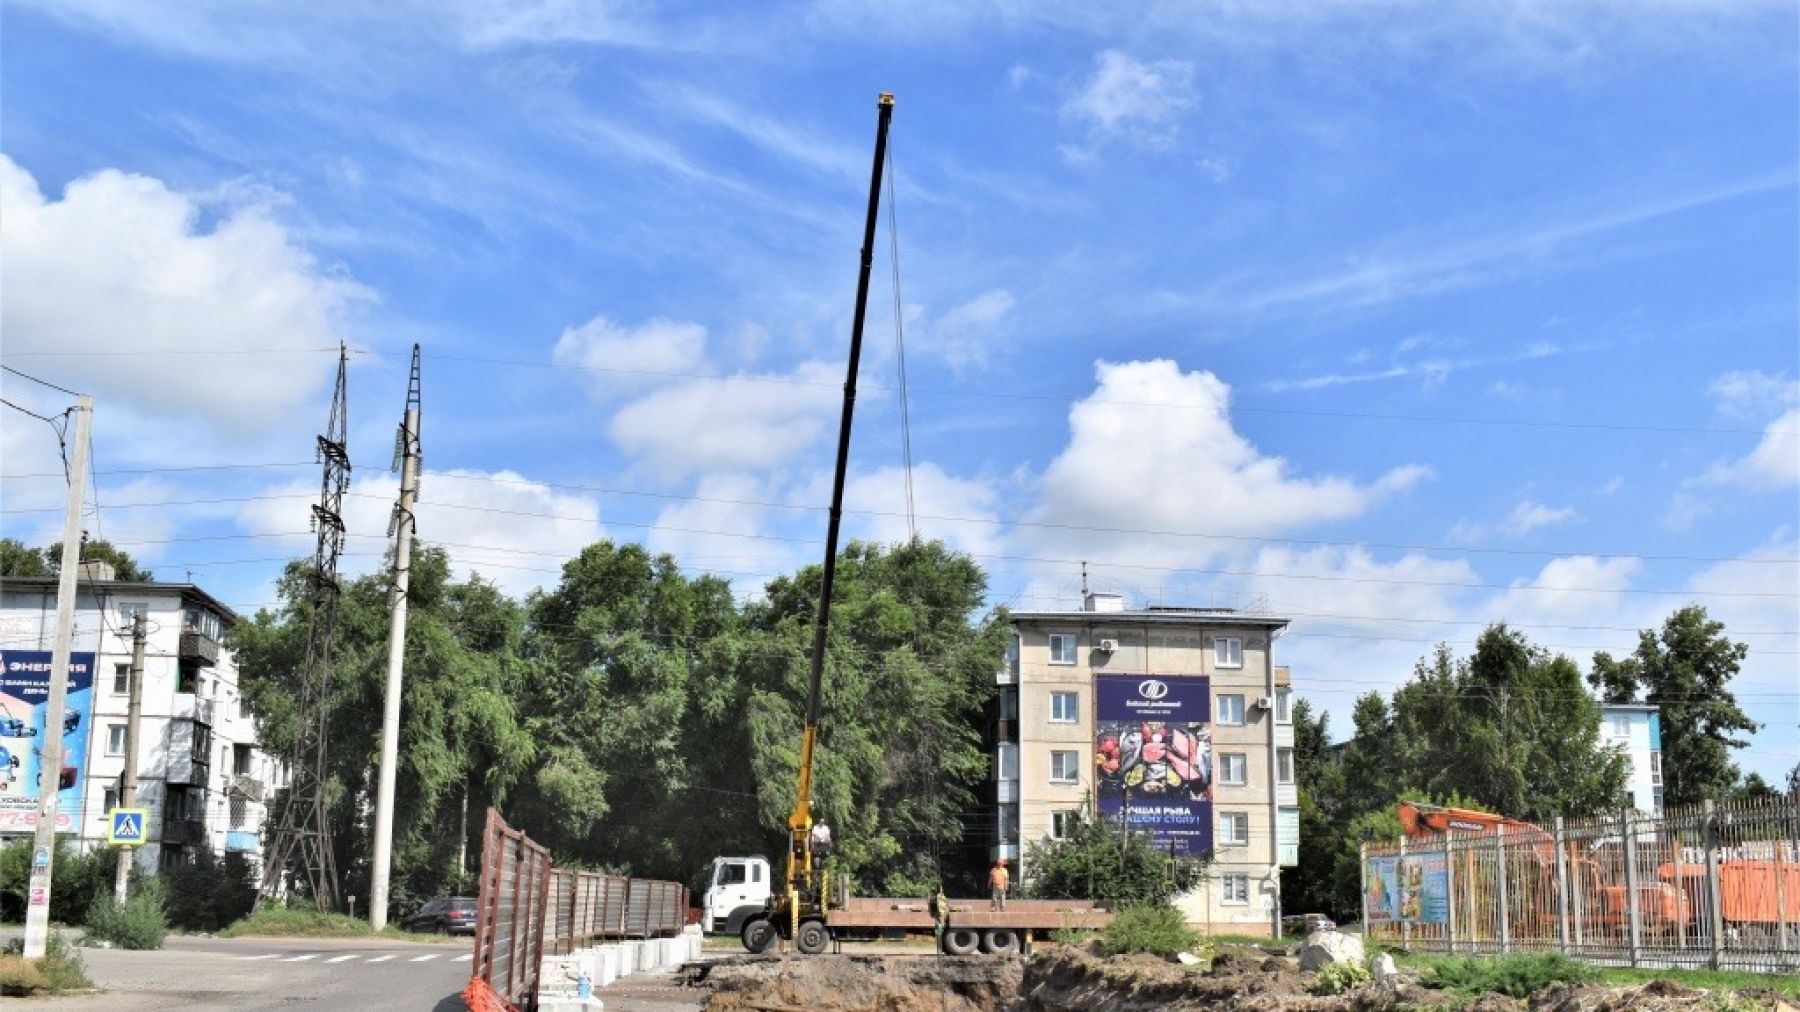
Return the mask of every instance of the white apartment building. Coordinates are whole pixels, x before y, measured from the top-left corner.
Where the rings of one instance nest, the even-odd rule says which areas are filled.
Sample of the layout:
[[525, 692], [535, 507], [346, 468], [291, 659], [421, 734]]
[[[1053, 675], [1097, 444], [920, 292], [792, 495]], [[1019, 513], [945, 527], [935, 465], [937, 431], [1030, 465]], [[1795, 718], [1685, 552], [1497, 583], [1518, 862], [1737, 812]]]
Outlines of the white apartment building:
[[1626, 787], [1632, 807], [1643, 814], [1661, 815], [1663, 811], [1663, 783], [1659, 708], [1653, 705], [1602, 703], [1601, 747], [1617, 748], [1628, 758], [1628, 766]]
[[1097, 814], [1120, 819], [1178, 853], [1212, 856], [1204, 883], [1176, 901], [1191, 924], [1211, 932], [1279, 933], [1279, 868], [1297, 863], [1299, 823], [1288, 670], [1272, 662], [1272, 646], [1288, 620], [1221, 609], [1161, 608], [1126, 610], [1119, 595], [1089, 594], [1082, 610], [1013, 612], [1013, 637], [999, 682], [994, 727], [995, 827], [990, 853], [1016, 863], [1023, 881], [1031, 876], [1025, 844], [1061, 836], [1072, 817]]
[[[147, 809], [147, 841], [136, 858], [146, 873], [188, 860], [203, 847], [218, 855], [237, 851], [260, 858], [266, 803], [271, 802], [277, 765], [259, 749], [256, 728], [240, 694], [234, 657], [219, 642], [237, 618], [231, 610], [193, 584], [116, 581], [108, 565], [87, 563], [79, 579], [72, 664], [91, 664], [91, 685], [69, 695], [72, 716], [65, 719], [65, 792], [58, 828], [83, 849], [104, 845], [124, 766], [133, 616], [143, 611], [148, 628], [138, 743], [138, 788], [135, 807]], [[9, 672], [35, 662], [45, 671], [55, 632], [57, 579], [8, 577], [0, 581], [0, 653]], [[0, 745], [29, 758], [0, 789], [0, 838], [31, 833], [35, 818], [35, 744], [45, 732], [39, 711], [36, 729], [0, 725]], [[31, 710], [18, 688], [0, 688], [0, 701], [11, 710]]]

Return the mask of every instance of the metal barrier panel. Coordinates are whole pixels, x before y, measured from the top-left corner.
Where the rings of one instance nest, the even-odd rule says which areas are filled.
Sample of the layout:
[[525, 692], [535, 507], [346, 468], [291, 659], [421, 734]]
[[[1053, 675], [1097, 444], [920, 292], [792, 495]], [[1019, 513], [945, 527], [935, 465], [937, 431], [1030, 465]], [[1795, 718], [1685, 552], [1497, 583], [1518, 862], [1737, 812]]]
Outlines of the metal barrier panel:
[[1560, 952], [1585, 960], [1620, 965], [1707, 967], [1770, 972], [1800, 970], [1800, 801], [1787, 797], [1672, 809], [1657, 817], [1629, 811], [1583, 820], [1555, 820], [1549, 831], [1529, 826], [1365, 848], [1363, 866], [1365, 929], [1371, 939], [1432, 951], [1473, 953]]

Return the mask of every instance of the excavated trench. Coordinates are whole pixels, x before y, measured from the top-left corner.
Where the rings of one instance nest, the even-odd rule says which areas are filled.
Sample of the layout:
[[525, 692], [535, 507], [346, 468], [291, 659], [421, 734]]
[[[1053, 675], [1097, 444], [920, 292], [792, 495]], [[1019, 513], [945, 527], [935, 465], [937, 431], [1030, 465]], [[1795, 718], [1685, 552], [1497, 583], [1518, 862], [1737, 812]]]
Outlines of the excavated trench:
[[[693, 982], [711, 989], [707, 1012], [1149, 1012], [1167, 1010], [1217, 1010], [1221, 1012], [1369, 1012], [1449, 1006], [1488, 1012], [1663, 1012], [1711, 1006], [1707, 993], [1660, 981], [1636, 987], [1553, 987], [1522, 1001], [1491, 993], [1472, 1001], [1412, 984], [1370, 985], [1340, 996], [1310, 994], [1314, 975], [1299, 970], [1295, 959], [1248, 948], [1224, 949], [1204, 971], [1146, 956], [1102, 958], [1086, 950], [1050, 945], [1029, 958], [839, 955], [804, 957], [734, 957], [693, 971]], [[1738, 992], [1728, 1009], [1787, 1009], [1773, 992]]]

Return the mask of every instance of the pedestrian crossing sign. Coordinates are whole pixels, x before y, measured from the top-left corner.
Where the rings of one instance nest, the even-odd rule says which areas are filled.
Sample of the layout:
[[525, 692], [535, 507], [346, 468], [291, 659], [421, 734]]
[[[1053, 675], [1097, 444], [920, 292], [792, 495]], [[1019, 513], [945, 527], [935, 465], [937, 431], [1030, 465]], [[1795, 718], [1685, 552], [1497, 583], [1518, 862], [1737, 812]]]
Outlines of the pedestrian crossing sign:
[[108, 842], [113, 845], [136, 846], [145, 843], [146, 810], [141, 808], [122, 808], [112, 810], [109, 814]]

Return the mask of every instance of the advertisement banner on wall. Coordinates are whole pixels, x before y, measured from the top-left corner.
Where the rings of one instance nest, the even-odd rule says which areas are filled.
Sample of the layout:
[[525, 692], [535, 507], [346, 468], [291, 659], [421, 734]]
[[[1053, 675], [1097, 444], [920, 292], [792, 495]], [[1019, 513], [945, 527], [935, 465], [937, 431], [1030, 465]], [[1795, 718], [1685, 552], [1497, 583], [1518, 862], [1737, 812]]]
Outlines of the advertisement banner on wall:
[[60, 734], [64, 751], [59, 780], [57, 831], [71, 830], [79, 810], [92, 712], [95, 654], [71, 653], [63, 720], [59, 730], [46, 728], [52, 655], [49, 651], [0, 650], [0, 833], [21, 833], [35, 830], [43, 748], [52, 733]]
[[1445, 855], [1441, 852], [1426, 852], [1417, 854], [1370, 857], [1365, 873], [1366, 900], [1369, 922], [1444, 924], [1448, 923], [1448, 871]]
[[1134, 830], [1148, 833], [1158, 847], [1172, 849], [1176, 854], [1198, 856], [1211, 852], [1213, 831], [1211, 713], [1210, 678], [1203, 676], [1096, 675], [1095, 797], [1100, 814], [1125, 820]]

